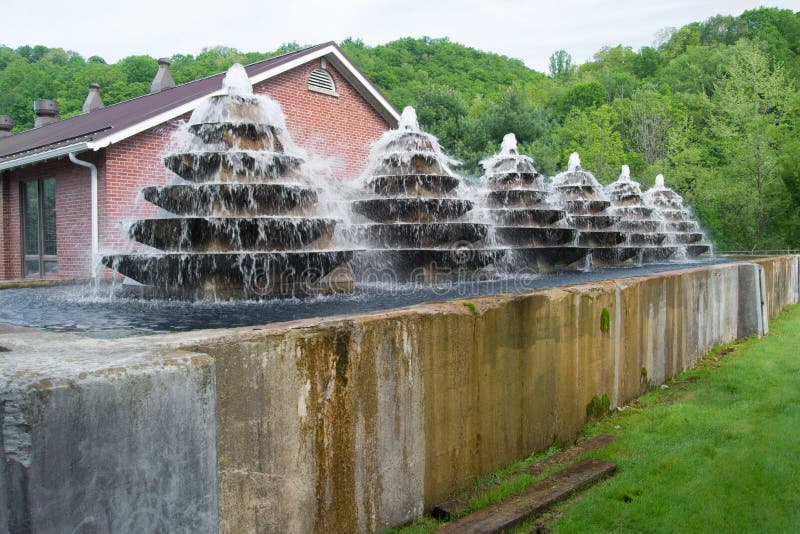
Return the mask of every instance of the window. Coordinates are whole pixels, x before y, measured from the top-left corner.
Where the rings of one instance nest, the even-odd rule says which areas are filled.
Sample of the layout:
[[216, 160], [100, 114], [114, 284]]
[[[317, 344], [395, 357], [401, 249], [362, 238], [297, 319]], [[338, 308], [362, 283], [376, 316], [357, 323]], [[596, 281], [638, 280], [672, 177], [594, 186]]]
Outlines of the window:
[[311, 72], [308, 81], [308, 88], [309, 90], [333, 96], [339, 96], [336, 90], [335, 83], [329, 72], [324, 68], [317, 68]]
[[21, 183], [21, 217], [23, 260], [23, 277], [43, 277], [47, 274], [53, 274], [58, 272], [57, 258], [56, 227], [56, 211], [55, 178], [26, 181]]

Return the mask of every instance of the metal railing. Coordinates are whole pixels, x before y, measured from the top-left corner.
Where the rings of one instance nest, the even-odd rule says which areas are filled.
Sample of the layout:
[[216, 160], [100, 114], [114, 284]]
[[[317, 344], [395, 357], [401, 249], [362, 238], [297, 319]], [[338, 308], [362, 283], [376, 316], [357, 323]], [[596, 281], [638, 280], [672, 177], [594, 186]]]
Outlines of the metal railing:
[[719, 250], [715, 249], [714, 252], [717, 255], [751, 255], [755, 256], [783, 254], [800, 254], [800, 249], [766, 249], [758, 250], [754, 249], [750, 250]]

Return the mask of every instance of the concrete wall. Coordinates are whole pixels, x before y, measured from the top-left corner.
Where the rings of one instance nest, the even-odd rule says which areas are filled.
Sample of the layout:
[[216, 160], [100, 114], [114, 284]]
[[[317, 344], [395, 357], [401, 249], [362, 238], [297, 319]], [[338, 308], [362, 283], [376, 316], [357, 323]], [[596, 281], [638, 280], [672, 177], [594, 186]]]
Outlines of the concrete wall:
[[[109, 354], [108, 346], [52, 342], [54, 350], [47, 354], [25, 350], [26, 338], [49, 337], [39, 332], [0, 334], [0, 397], [2, 401], [0, 444], [0, 532], [26, 533], [175, 532], [216, 532], [218, 527], [213, 360], [205, 356], [178, 351], [155, 352], [119, 350]], [[28, 340], [41, 347], [41, 339]]]
[[764, 269], [764, 292], [766, 299], [766, 305], [769, 316], [777, 314], [786, 306], [800, 301], [800, 256], [795, 255], [761, 259], [754, 261]]
[[[797, 301], [797, 256], [743, 264], [727, 264], [657, 275], [545, 290], [527, 294], [430, 304], [365, 316], [176, 336], [172, 340], [215, 357], [217, 377], [220, 524], [222, 532], [312, 532], [369, 531], [409, 521], [482, 475], [546, 447], [554, 438], [570, 443], [586, 420], [586, 407], [594, 396], [608, 395], [614, 408], [689, 367], [715, 344], [766, 331], [766, 312]], [[609, 331], [601, 329], [602, 310], [609, 310]]]
[[0, 333], [0, 395], [2, 399], [0, 483], [0, 530], [48, 532], [140, 531], [199, 532], [369, 532], [408, 522], [480, 476], [546, 447], [554, 439], [570, 443], [587, 419], [586, 408], [594, 396], [608, 395], [615, 408], [690, 366], [713, 345], [768, 331], [768, 316], [799, 300], [798, 256], [736, 263], [510, 295], [428, 304], [368, 315], [107, 341], [29, 331]]

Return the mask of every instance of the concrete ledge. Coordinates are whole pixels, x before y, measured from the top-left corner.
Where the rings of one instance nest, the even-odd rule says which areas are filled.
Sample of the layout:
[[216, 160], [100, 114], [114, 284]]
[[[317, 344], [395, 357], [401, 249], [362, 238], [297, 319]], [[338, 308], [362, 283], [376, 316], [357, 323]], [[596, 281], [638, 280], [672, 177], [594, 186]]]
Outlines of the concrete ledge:
[[587, 406], [594, 397], [608, 396], [613, 409], [686, 369], [715, 344], [768, 331], [768, 315], [797, 300], [795, 288], [797, 256], [706, 267], [532, 292], [429, 304], [369, 315], [165, 336], [158, 342], [183, 346], [212, 355], [216, 360], [221, 532], [375, 531], [411, 520], [482, 475], [546, 447], [554, 438], [571, 442], [585, 422]]
[[52, 286], [57, 285], [67, 285], [85, 282], [87, 280], [69, 279], [19, 279], [15, 280], [0, 280], [0, 290], [7, 289], [12, 289], [34, 287]]
[[0, 337], [8, 352], [0, 353], [0, 395], [2, 402], [0, 447], [4, 461], [0, 463], [0, 531], [20, 533], [107, 532], [216, 532], [218, 527], [214, 366], [211, 357], [178, 350], [116, 350], [104, 344], [94, 344], [79, 340], [52, 347], [49, 353], [26, 350], [32, 342], [22, 343], [11, 334]]

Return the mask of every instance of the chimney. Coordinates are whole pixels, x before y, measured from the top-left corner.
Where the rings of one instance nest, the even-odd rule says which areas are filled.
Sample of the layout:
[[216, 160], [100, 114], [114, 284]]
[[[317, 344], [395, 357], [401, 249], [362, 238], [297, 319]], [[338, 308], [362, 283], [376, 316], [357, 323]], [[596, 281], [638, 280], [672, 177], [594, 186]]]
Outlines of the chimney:
[[34, 123], [34, 128], [38, 128], [47, 124], [55, 122], [59, 119], [56, 118], [59, 110], [59, 106], [57, 101], [48, 99], [36, 99], [34, 102], [34, 112], [36, 116]]
[[155, 93], [170, 88], [175, 87], [175, 83], [169, 70], [169, 66], [172, 62], [167, 58], [160, 58], [158, 61], [158, 70], [152, 83], [150, 89], [150, 93]]
[[82, 108], [83, 113], [87, 113], [100, 108], [104, 107], [104, 104], [99, 93], [100, 85], [94, 82], [89, 82], [89, 92], [85, 101]]
[[5, 137], [12, 135], [11, 130], [13, 129], [14, 123], [13, 118], [7, 115], [0, 115], [0, 138]]

